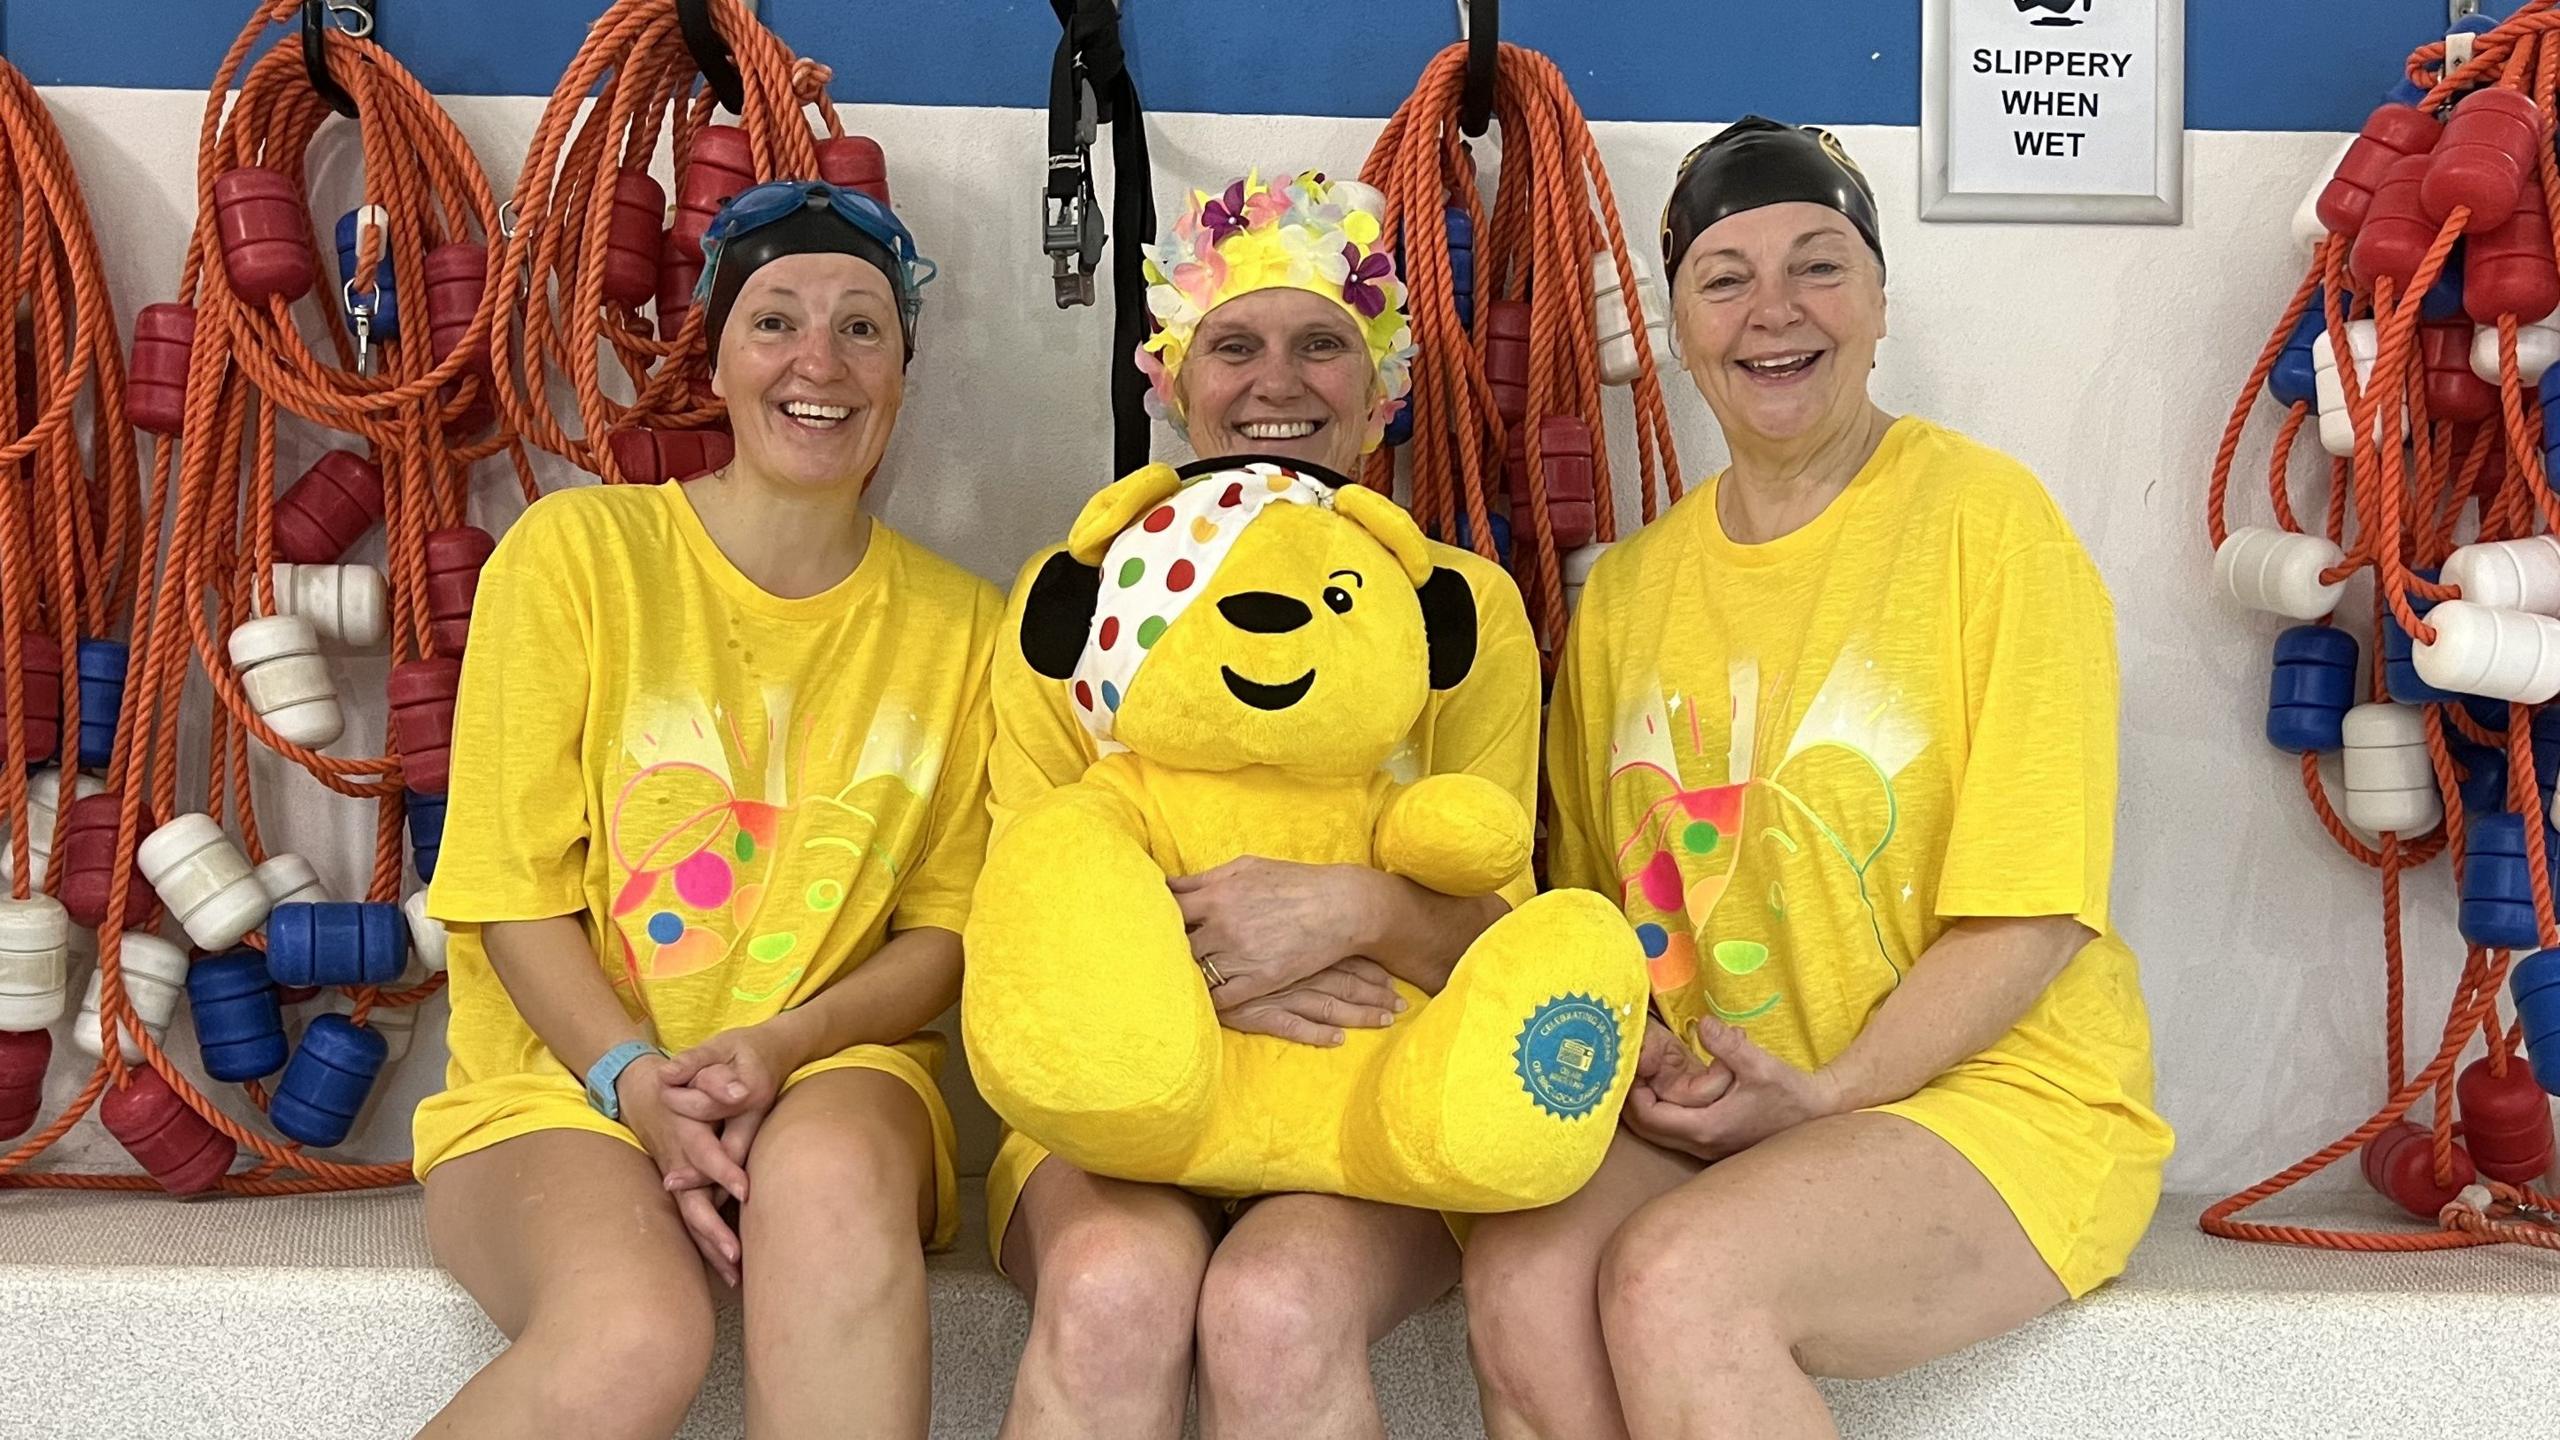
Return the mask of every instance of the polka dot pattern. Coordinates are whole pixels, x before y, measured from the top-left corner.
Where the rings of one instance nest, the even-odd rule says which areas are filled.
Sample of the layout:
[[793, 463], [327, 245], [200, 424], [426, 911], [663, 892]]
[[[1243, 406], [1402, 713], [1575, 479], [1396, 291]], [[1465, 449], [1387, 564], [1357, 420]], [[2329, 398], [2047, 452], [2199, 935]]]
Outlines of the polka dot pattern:
[[1139, 666], [1190, 604], [1212, 589], [1217, 568], [1257, 515], [1273, 503], [1330, 507], [1331, 491], [1279, 463], [1256, 460], [1198, 477], [1113, 539], [1098, 568], [1112, 583], [1103, 587], [1070, 688], [1078, 717], [1106, 752], [1116, 747], [1111, 738], [1115, 712], [1126, 701]]

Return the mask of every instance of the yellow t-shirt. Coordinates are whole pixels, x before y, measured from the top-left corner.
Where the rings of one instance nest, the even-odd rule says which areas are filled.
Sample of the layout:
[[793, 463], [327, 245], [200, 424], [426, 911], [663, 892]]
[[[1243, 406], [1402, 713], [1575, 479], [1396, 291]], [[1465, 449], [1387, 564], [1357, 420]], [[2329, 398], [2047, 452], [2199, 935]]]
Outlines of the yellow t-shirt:
[[[754, 585], [718, 551], [678, 484], [579, 487], [543, 497], [507, 533], [480, 576], [453, 737], [448, 827], [428, 909], [452, 930], [448, 1089], [422, 1103], [415, 1120], [417, 1170], [536, 1128], [618, 1129], [586, 1105], [581, 1084], [532, 1032], [491, 970], [477, 930], [482, 923], [578, 915], [622, 1004], [671, 1052], [801, 1003], [871, 955], [894, 930], [963, 927], [986, 836], [987, 667], [1002, 603], [992, 587], [877, 522], [856, 571], [821, 595], [783, 600]], [[863, 1060], [929, 1090], [944, 1042], [928, 1033]]]
[[2171, 1136], [2153, 1111], [2149, 1029], [2131, 952], [2109, 928], [2108, 902], [2117, 779], [2117, 683], [2112, 607], [2100, 576], [2046, 492], [2018, 463], [1942, 427], [1904, 417], [1842, 494], [1810, 525], [1764, 545], [1738, 545], [1722, 531], [1711, 482], [1601, 560], [1586, 585], [1552, 701], [1549, 750], [1551, 882], [1617, 897], [1646, 945], [1660, 1014], [1686, 1040], [1704, 1013], [1744, 1027], [1758, 1045], [1807, 1070], [1838, 1057], [1954, 918], [2072, 915], [2098, 934], [1999, 1044], [1892, 1109], [1930, 1126], [1987, 1173], [2075, 1295], [2117, 1272], [2148, 1221]]
[[[1477, 612], [1478, 646], [1473, 666], [1458, 685], [1430, 696], [1412, 731], [1384, 767], [1400, 783], [1442, 773], [1467, 773], [1491, 780], [1518, 797], [1525, 813], [1536, 812], [1541, 662], [1517, 587], [1503, 568], [1469, 552], [1435, 542], [1429, 547], [1435, 565], [1456, 570], [1468, 583]], [[1020, 573], [1005, 614], [991, 681], [996, 729], [989, 761], [991, 813], [997, 829], [1049, 791], [1080, 779], [1099, 753], [1074, 711], [1067, 683], [1046, 678], [1032, 668], [1019, 646], [1021, 612], [1034, 578], [1060, 546], [1033, 556]], [[987, 1174], [989, 1250], [1001, 1267], [1004, 1236], [1021, 1191], [1048, 1151], [1026, 1136], [1007, 1129]], [[1515, 907], [1535, 893], [1534, 876], [1525, 875], [1499, 892]]]

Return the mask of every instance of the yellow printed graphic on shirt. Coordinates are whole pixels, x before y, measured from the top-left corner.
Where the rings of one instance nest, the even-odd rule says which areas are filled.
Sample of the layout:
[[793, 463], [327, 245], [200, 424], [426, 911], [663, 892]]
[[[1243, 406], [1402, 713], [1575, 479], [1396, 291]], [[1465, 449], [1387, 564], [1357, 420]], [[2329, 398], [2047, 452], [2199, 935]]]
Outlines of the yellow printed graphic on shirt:
[[[617, 887], [611, 909], [622, 965], [616, 982], [636, 998], [665, 993], [661, 988], [714, 969], [733, 977], [728, 998], [757, 1005], [787, 991], [805, 975], [814, 943], [846, 899], [846, 881], [878, 863], [894, 885], [899, 858], [879, 841], [905, 831], [904, 813], [932, 791], [942, 761], [942, 742], [919, 732], [911, 708], [893, 696], [883, 701], [867, 737], [836, 728], [820, 734], [805, 717], [795, 719], [790, 690], [771, 686], [763, 696], [764, 743], [750, 747], [735, 710], [694, 699], [637, 704], [626, 718], [622, 755], [635, 769], [611, 801], [605, 825]], [[844, 777], [833, 793], [797, 794], [792, 777], [805, 773]], [[750, 773], [751, 757], [762, 753], [762, 772]]]
[[[1803, 719], [1778, 750], [1776, 774], [1758, 776], [1761, 677], [1756, 659], [1734, 659], [1721, 715], [1655, 681], [1633, 689], [1612, 730], [1609, 788], [1655, 786], [1616, 849], [1621, 903], [1637, 924], [1665, 1016], [1684, 1032], [1702, 1011], [1739, 1025], [1768, 1014], [1786, 1000], [1779, 978], [1797, 969], [1790, 912], [1802, 904], [1818, 915], [1864, 914], [1866, 924], [1848, 928], [1860, 953], [1835, 958], [1870, 969], [1889, 989], [1901, 976], [1877, 927], [1868, 878], [1894, 836], [1894, 777], [1926, 743], [1854, 649], [1843, 652]], [[1709, 751], [1720, 740], [1723, 778], [1694, 786], [1682, 776], [1718, 774]], [[1822, 918], [1816, 931], [1827, 940], [1841, 930]]]

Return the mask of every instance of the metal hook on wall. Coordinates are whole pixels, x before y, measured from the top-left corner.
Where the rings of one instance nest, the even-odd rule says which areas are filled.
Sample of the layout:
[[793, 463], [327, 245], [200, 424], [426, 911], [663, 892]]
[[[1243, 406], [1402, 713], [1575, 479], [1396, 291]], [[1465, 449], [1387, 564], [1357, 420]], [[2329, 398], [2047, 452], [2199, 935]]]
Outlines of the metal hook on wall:
[[378, 0], [304, 0], [301, 15], [301, 41], [308, 82], [314, 91], [337, 113], [352, 118], [359, 113], [355, 102], [329, 73], [325, 49], [328, 31], [334, 28], [352, 38], [372, 38], [376, 28]]

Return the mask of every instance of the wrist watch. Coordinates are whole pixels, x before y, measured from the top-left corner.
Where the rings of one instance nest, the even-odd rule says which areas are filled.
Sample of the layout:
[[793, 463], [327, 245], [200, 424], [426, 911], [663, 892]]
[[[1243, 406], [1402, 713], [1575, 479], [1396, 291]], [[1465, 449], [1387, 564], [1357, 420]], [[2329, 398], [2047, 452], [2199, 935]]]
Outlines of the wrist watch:
[[633, 1040], [615, 1045], [602, 1055], [585, 1074], [585, 1087], [590, 1104], [607, 1119], [619, 1121], [621, 1108], [617, 1088], [620, 1076], [631, 1063], [646, 1055], [666, 1056], [664, 1049], [645, 1041]]

